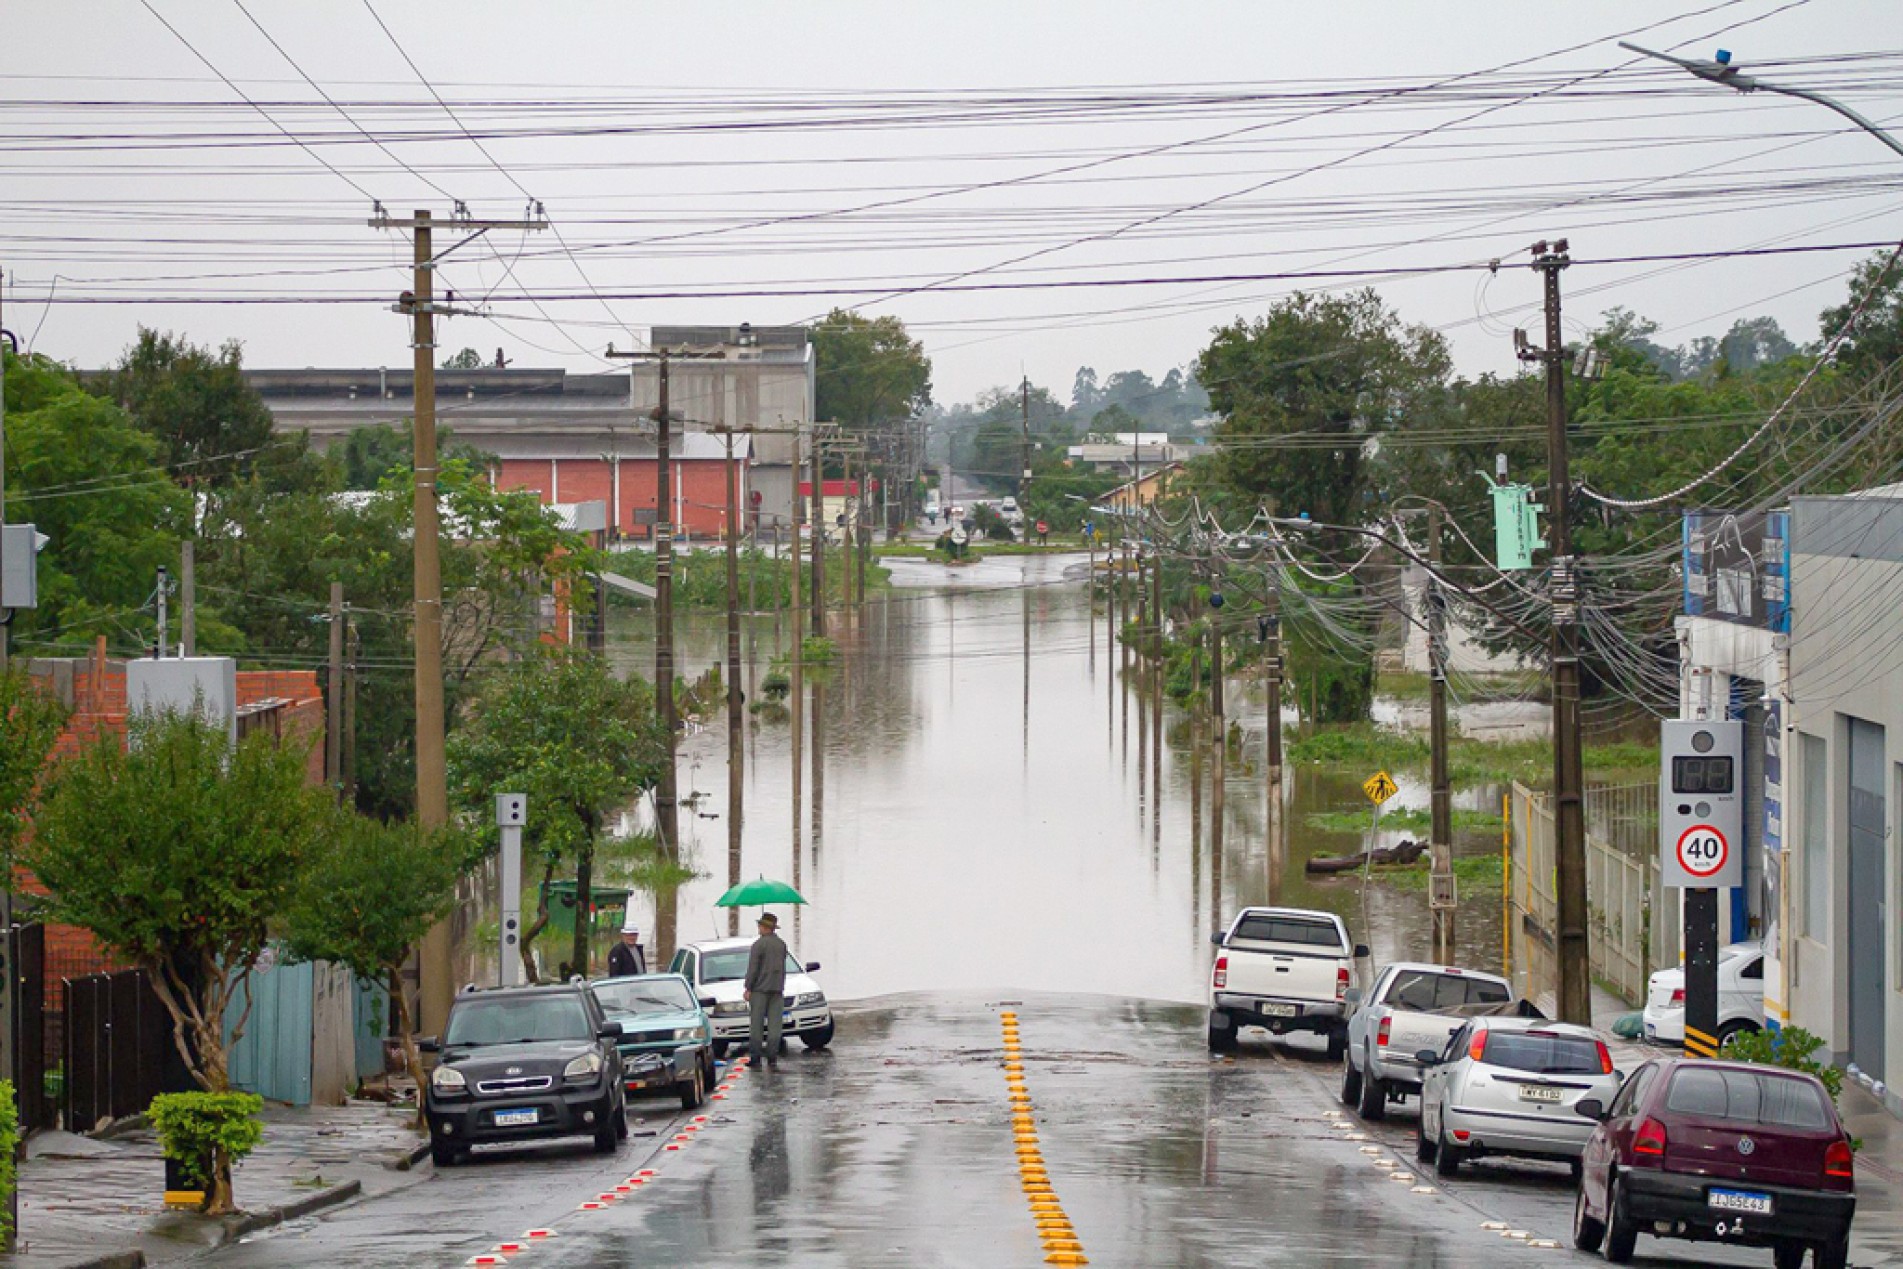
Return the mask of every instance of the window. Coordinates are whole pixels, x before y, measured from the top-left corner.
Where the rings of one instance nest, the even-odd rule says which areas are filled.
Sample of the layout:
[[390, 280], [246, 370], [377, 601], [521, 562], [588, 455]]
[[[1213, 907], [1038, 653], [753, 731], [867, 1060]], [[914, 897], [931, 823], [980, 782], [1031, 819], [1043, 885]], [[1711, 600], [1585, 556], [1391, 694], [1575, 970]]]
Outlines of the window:
[[1667, 1097], [1667, 1110], [1701, 1118], [1819, 1130], [1831, 1127], [1821, 1088], [1809, 1080], [1786, 1076], [1722, 1069], [1682, 1068], [1675, 1073]]
[[1610, 1117], [1621, 1117], [1631, 1114], [1644, 1096], [1645, 1090], [1655, 1075], [1657, 1067], [1650, 1063], [1643, 1065], [1629, 1077], [1620, 1091], [1614, 1098], [1609, 1111]]
[[1488, 1065], [1537, 1074], [1600, 1076], [1603, 1072], [1598, 1040], [1549, 1032], [1498, 1030], [1488, 1031], [1482, 1061]]
[[[741, 980], [745, 979], [751, 948], [742, 948], [707, 953], [704, 959], [702, 982], [709, 984]], [[785, 964], [785, 973], [796, 974], [803, 972], [803, 966], [793, 959], [789, 951]]]
[[1763, 981], [1763, 958], [1759, 957], [1754, 959], [1741, 970], [1739, 978], [1749, 981]]
[[613, 980], [595, 985], [593, 990], [605, 1013], [611, 1016], [690, 1012], [697, 1006], [685, 984], [677, 979], [665, 978]]
[[1312, 945], [1336, 951], [1344, 950], [1343, 935], [1333, 922], [1310, 920], [1279, 915], [1253, 914], [1241, 918], [1234, 931], [1232, 939]]
[[1813, 940], [1828, 941], [1830, 902], [1828, 852], [1829, 792], [1827, 744], [1822, 738], [1800, 734], [1803, 806], [1802, 811], [1803, 848], [1802, 875], [1802, 933]]
[[1382, 1000], [1404, 1010], [1428, 1012], [1459, 1009], [1468, 1006], [1505, 1004], [1509, 999], [1509, 992], [1503, 984], [1465, 976], [1421, 970], [1401, 970], [1396, 972]]
[[592, 1038], [593, 1031], [580, 997], [570, 992], [469, 1000], [454, 1007], [446, 1030], [444, 1044], [468, 1046], [555, 1040], [583, 1040]]

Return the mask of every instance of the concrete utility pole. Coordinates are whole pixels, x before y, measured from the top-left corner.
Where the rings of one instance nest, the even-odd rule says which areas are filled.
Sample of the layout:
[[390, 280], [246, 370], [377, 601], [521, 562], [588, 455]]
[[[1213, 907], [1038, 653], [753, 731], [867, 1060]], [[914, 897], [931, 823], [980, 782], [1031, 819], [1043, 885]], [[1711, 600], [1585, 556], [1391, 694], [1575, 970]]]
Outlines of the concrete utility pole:
[[1577, 565], [1571, 551], [1569, 517], [1570, 487], [1566, 428], [1565, 355], [1561, 322], [1560, 274], [1570, 263], [1566, 239], [1532, 245], [1532, 267], [1543, 275], [1545, 347], [1529, 348], [1520, 336], [1519, 358], [1544, 364], [1547, 394], [1549, 458], [1549, 505], [1553, 625], [1551, 641], [1558, 920], [1558, 1012], [1561, 1021], [1589, 1026], [1591, 1020], [1590, 977], [1581, 732], [1581, 691]]
[[344, 588], [342, 582], [332, 582], [330, 586], [328, 618], [328, 655], [327, 659], [325, 777], [326, 782], [334, 791], [341, 785], [343, 722], [343, 672], [345, 643], [344, 616]]
[[1266, 702], [1266, 773], [1268, 790], [1271, 801], [1279, 804], [1282, 788], [1283, 747], [1282, 726], [1282, 699], [1283, 667], [1279, 615], [1280, 580], [1279, 571], [1269, 579], [1262, 630], [1265, 647], [1264, 659]]
[[1430, 667], [1430, 879], [1429, 896], [1433, 935], [1433, 959], [1442, 964], [1454, 963], [1455, 907], [1451, 847], [1451, 790], [1448, 768], [1448, 729], [1447, 725], [1445, 603], [1436, 577], [1441, 564], [1442, 507], [1437, 503], [1428, 504], [1428, 557], [1433, 570], [1428, 576], [1425, 593]]
[[812, 507], [811, 616], [812, 632], [815, 637], [823, 638], [826, 634], [824, 563], [825, 504], [823, 494], [823, 464], [818, 426], [816, 422], [811, 455], [811, 487]]
[[790, 603], [792, 626], [790, 693], [791, 707], [790, 729], [791, 737], [790, 764], [792, 784], [791, 797], [792, 874], [797, 889], [803, 851], [802, 846], [803, 680], [804, 599], [802, 592], [801, 530], [804, 518], [805, 501], [799, 494], [800, 442], [795, 436], [792, 468], [791, 577]]
[[[725, 431], [727, 453], [726, 470], [726, 597], [728, 757], [728, 870], [730, 887], [740, 884], [744, 766], [743, 707], [740, 678], [741, 660], [738, 572], [738, 545], [740, 530], [739, 484], [732, 429]], [[728, 935], [739, 935], [738, 908], [728, 909]]]
[[196, 623], [194, 542], [187, 538], [181, 544], [181, 571], [180, 576], [181, 598], [180, 653], [184, 658], [196, 656], [195, 627]]
[[[367, 224], [374, 229], [409, 229], [413, 240], [413, 290], [399, 298], [395, 310], [412, 317], [413, 382], [413, 613], [416, 791], [416, 821], [425, 831], [441, 827], [447, 819], [444, 698], [435, 404], [435, 317], [453, 310], [433, 299], [433, 273], [442, 256], [433, 252], [434, 221], [430, 210], [418, 209], [408, 219], [388, 217], [380, 207]], [[420, 948], [421, 984], [420, 1030], [439, 1032], [454, 994], [451, 936], [447, 920], [428, 932]], [[533, 220], [476, 220], [459, 213], [446, 222], [452, 230], [470, 234], [449, 251], [494, 229], [540, 230], [548, 227], [537, 206]]]

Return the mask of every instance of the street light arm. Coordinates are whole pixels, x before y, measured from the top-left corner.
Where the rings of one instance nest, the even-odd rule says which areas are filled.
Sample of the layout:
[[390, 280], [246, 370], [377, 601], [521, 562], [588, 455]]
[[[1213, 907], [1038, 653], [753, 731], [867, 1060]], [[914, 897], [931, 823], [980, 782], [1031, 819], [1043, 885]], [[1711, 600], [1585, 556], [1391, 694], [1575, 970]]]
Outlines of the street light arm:
[[1745, 92], [1761, 91], [1802, 99], [1831, 109], [1877, 139], [1902, 158], [1903, 144], [1855, 109], [1815, 91], [1772, 84], [1743, 74], [1727, 63], [1680, 58], [1622, 41], [1618, 47], [1678, 66], [1700, 78]]

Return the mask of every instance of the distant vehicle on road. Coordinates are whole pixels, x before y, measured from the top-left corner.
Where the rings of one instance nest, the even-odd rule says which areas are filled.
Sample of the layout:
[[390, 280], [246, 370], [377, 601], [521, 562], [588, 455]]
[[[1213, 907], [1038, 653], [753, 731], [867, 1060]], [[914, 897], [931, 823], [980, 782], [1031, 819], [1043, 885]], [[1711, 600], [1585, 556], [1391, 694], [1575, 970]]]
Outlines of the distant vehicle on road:
[[1605, 1259], [1618, 1265], [1633, 1259], [1638, 1233], [1772, 1248], [1777, 1269], [1797, 1269], [1809, 1249], [1816, 1269], [1844, 1269], [1856, 1200], [1852, 1144], [1821, 1081], [1808, 1074], [1728, 1061], [1664, 1058], [1641, 1065], [1609, 1103], [1593, 1098], [1576, 1103], [1575, 1112], [1597, 1121], [1585, 1147], [1574, 1219], [1573, 1243], [1584, 1252], [1604, 1247]]
[[605, 1016], [623, 1026], [618, 1048], [622, 1059], [624, 1090], [629, 1095], [677, 1094], [684, 1110], [700, 1107], [716, 1079], [712, 1024], [686, 979], [675, 973], [598, 979], [590, 984]]
[[592, 1134], [596, 1151], [610, 1154], [628, 1134], [619, 1042], [622, 1025], [606, 1018], [594, 994], [579, 982], [529, 988], [473, 990], [454, 997], [442, 1037], [420, 1041], [421, 1051], [441, 1055], [423, 1091], [433, 1162], [445, 1168], [463, 1159], [472, 1147]]
[[1259, 1025], [1278, 1035], [1302, 1030], [1327, 1038], [1329, 1057], [1339, 1059], [1345, 1051], [1347, 1040], [1345, 996], [1350, 984], [1354, 958], [1367, 955], [1367, 948], [1351, 943], [1344, 923], [1332, 913], [1288, 908], [1254, 907], [1241, 909], [1228, 930], [1211, 936], [1218, 950], [1212, 972], [1208, 1024], [1208, 1048], [1215, 1053], [1234, 1049], [1241, 1026]]
[[1464, 1022], [1441, 1048], [1425, 1048], [1416, 1055], [1422, 1073], [1421, 1112], [1416, 1135], [1417, 1158], [1435, 1164], [1440, 1176], [1453, 1175], [1465, 1160], [1489, 1156], [1548, 1158], [1577, 1161], [1596, 1123], [1576, 1109], [1588, 1097], [1610, 1099], [1620, 1086], [1607, 1046], [1588, 1028], [1538, 1019], [1492, 1017]]
[[[1763, 961], [1761, 942], [1752, 940], [1730, 944], [1720, 949], [1718, 970], [1719, 1012], [1717, 1037], [1720, 1045], [1738, 1032], [1760, 1030], [1764, 1024]], [[1682, 1047], [1684, 1039], [1685, 999], [1685, 978], [1683, 968], [1671, 968], [1651, 974], [1643, 1016], [1644, 1037], [1648, 1042]]]
[[1510, 1012], [1515, 1007], [1511, 985], [1499, 976], [1432, 964], [1398, 962], [1383, 969], [1365, 997], [1354, 987], [1349, 990], [1348, 1050], [1341, 1089], [1341, 1101], [1356, 1108], [1365, 1120], [1382, 1118], [1387, 1101], [1420, 1092], [1422, 1071], [1415, 1055], [1428, 1048], [1438, 1052], [1468, 1017]]
[[1023, 514], [1015, 498], [1011, 496], [1006, 496], [1000, 500], [998, 506], [999, 512], [1004, 519], [1013, 524], [1021, 523], [1023, 519]]
[[[724, 1057], [729, 1045], [745, 1046], [749, 1039], [749, 1011], [744, 995], [744, 980], [752, 939], [742, 937], [690, 944], [677, 950], [668, 970], [685, 978], [699, 997], [712, 998], [715, 1003], [709, 1011], [714, 1032], [713, 1047], [715, 1057]], [[812, 975], [820, 970], [819, 962], [800, 963], [789, 954], [786, 967], [783, 1025], [785, 1036], [797, 1036], [807, 1049], [822, 1049], [835, 1037], [834, 1021], [827, 998]]]

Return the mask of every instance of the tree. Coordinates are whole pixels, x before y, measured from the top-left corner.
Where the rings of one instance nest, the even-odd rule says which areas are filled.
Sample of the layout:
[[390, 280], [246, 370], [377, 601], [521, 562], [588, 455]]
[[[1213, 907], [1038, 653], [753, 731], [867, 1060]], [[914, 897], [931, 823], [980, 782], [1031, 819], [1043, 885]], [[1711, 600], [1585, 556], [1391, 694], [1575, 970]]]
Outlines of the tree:
[[[469, 864], [461, 837], [448, 833], [426, 833], [413, 824], [386, 825], [348, 811], [339, 811], [337, 827], [317, 847], [303, 869], [284, 919], [286, 952], [295, 961], [325, 960], [348, 968], [360, 981], [384, 985], [395, 1005], [406, 1067], [420, 1092], [424, 1079], [403, 972], [413, 948], [454, 906], [457, 884]], [[423, 1125], [422, 1100], [419, 1095], [416, 1123]]]
[[1870, 380], [1903, 360], [1903, 264], [1893, 264], [1888, 252], [1864, 261], [1854, 269], [1846, 302], [1823, 311], [1819, 320], [1826, 339], [1843, 327], [1862, 305], [1853, 333], [1839, 346], [1836, 359], [1847, 375], [1858, 382]]
[[888, 316], [872, 319], [836, 308], [813, 328], [818, 418], [839, 422], [852, 430], [862, 432], [881, 425], [912, 418], [928, 406], [931, 399], [931, 363], [920, 343], [910, 338], [899, 318]]
[[71, 373], [43, 358], [6, 356], [6, 482], [10, 519], [30, 519], [50, 540], [38, 563], [39, 607], [15, 613], [11, 630], [15, 644], [30, 648], [85, 648], [100, 634], [131, 643], [127, 650], [137, 656], [150, 642], [154, 623], [149, 604], [159, 567], [177, 562], [177, 541], [189, 531], [191, 501], [161, 469], [162, 448], [111, 402], [86, 393]]
[[488, 816], [496, 792], [526, 793], [530, 810], [523, 847], [543, 865], [536, 915], [522, 934], [522, 956], [531, 981], [540, 978], [532, 946], [548, 923], [547, 888], [564, 862], [574, 862], [577, 922], [567, 972], [588, 973], [587, 931], [596, 851], [611, 816], [658, 782], [665, 743], [649, 686], [642, 679], [617, 680], [599, 655], [545, 646], [499, 670], [483, 684], [466, 724], [449, 737], [450, 778], [456, 799], [490, 841], [495, 833]]
[[469, 370], [482, 368], [486, 364], [481, 354], [471, 347], [465, 347], [458, 352], [444, 359], [439, 368], [447, 370]]
[[[413, 437], [409, 430], [385, 424], [371, 424], [355, 428], [329, 445], [324, 456], [340, 467], [336, 478], [344, 490], [376, 490], [393, 477], [402, 478], [411, 470]], [[456, 461], [476, 472], [489, 470], [496, 462], [495, 456], [473, 445], [458, 440], [449, 428], [438, 428], [438, 457], [442, 462]]]
[[1079, 417], [1088, 418], [1100, 408], [1102, 400], [1095, 369], [1084, 365], [1075, 374], [1070, 409]]
[[260, 395], [243, 377], [241, 343], [230, 339], [216, 352], [191, 344], [182, 337], [140, 328], [137, 341], [104, 380], [105, 390], [140, 428], [160, 442], [161, 460], [179, 484], [192, 489], [217, 488], [257, 476], [275, 489], [308, 486], [316, 477], [305, 434], [274, 435], [272, 414]]
[[[283, 914], [304, 865], [335, 825], [335, 814], [321, 790], [306, 785], [302, 747], [257, 734], [232, 747], [224, 727], [192, 713], [134, 716], [125, 743], [108, 732], [56, 768], [23, 861], [48, 890], [48, 919], [86, 929], [117, 955], [146, 971], [173, 1024], [173, 1043], [195, 1081], [209, 1093], [229, 1092], [228, 1048], [244, 1034], [251, 1010], [250, 977], [267, 940], [269, 923]], [[229, 1161], [214, 1180], [208, 1211], [230, 1209]], [[234, 1020], [230, 1008], [242, 996]]]
[[0, 670], [0, 863], [4, 864], [9, 885], [13, 874], [13, 863], [36, 805], [45, 764], [66, 722], [67, 711], [56, 697], [34, 686], [28, 674], [16, 669]]

